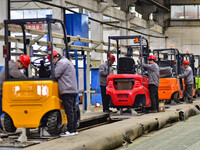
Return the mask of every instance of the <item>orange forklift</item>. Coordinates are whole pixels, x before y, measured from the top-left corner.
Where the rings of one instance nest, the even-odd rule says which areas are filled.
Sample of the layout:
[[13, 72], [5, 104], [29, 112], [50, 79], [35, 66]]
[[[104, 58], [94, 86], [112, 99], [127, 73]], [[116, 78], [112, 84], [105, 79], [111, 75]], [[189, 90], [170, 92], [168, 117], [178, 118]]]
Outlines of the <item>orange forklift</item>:
[[[5, 114], [3, 123], [3, 127], [6, 132], [15, 132], [17, 128], [23, 128], [28, 129], [33, 128], [44, 129], [51, 135], [56, 135], [60, 134], [62, 127], [67, 124], [67, 120], [64, 109], [62, 105], [60, 98], [59, 100], [58, 85], [55, 80], [55, 76], [53, 60], [53, 45], [52, 43], [54, 38], [52, 35], [52, 25], [56, 23], [61, 25], [63, 32], [64, 37], [63, 38], [64, 47], [62, 47], [63, 53], [69, 60], [68, 41], [70, 39], [67, 39], [65, 26], [61, 20], [54, 19], [50, 18], [42, 18], [40, 19], [28, 19], [6, 20], [4, 21], [5, 27], [5, 43], [3, 52], [5, 60], [5, 81], [3, 85], [3, 90], [2, 107]], [[44, 45], [45, 50], [40, 50], [34, 51], [29, 48], [33, 41], [27, 38], [26, 27], [27, 24], [42, 24], [47, 25], [47, 31], [44, 36], [45, 36], [45, 41], [42, 41]], [[21, 54], [25, 54], [30, 56], [33, 63], [29, 67], [23, 71], [28, 78], [23, 80], [21, 79], [14, 79], [9, 76], [9, 61], [12, 59], [17, 59]], [[22, 30], [23, 38], [23, 50], [19, 53], [13, 53], [10, 47], [11, 43], [10, 39], [8, 35], [9, 29], [9, 25], [13, 24], [20, 26]], [[78, 119], [77, 126], [80, 122], [80, 111], [77, 105], [77, 113]], [[50, 54], [50, 63], [46, 57], [46, 53]]]
[[173, 102], [179, 103], [179, 100], [183, 98], [183, 83], [182, 79], [178, 79], [177, 77], [180, 73], [181, 75], [181, 63], [179, 57], [180, 59], [180, 54], [178, 50], [173, 48], [169, 48], [171, 49], [157, 49], [153, 50], [153, 54], [157, 56], [158, 60], [157, 61], [158, 66], [159, 64], [160, 70], [160, 82], [158, 92], [159, 96], [159, 100], [163, 101], [168, 104], [170, 104], [175, 103]]

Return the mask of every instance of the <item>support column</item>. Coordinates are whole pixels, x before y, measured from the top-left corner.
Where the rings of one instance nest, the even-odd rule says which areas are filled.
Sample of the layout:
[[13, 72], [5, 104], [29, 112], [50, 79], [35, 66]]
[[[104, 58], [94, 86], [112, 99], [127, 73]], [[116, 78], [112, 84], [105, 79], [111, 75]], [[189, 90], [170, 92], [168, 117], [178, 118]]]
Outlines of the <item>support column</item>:
[[[101, 41], [103, 41], [103, 25], [97, 22], [91, 20], [90, 28], [91, 32], [90, 35], [91, 33], [91, 39]], [[91, 58], [95, 60], [99, 59], [99, 57], [102, 63], [103, 61], [103, 53], [97, 53], [93, 51], [92, 53], [91, 51]], [[102, 21], [103, 19], [103, 15], [100, 13], [91, 13], [91, 18], [98, 19], [96, 20]], [[101, 45], [99, 46], [97, 47], [99, 48], [103, 48], [103, 46]], [[94, 43], [93, 46], [94, 47], [95, 47]]]
[[[61, 8], [53, 7], [52, 10], [52, 18], [59, 19], [63, 21], [64, 23], [64, 14], [62, 9]], [[52, 26], [52, 31], [57, 33], [61, 33], [62, 35], [63, 31], [62, 32], [61, 28], [60, 24], [59, 24]], [[60, 6], [63, 6], [64, 4], [63, 5], [64, 1], [62, 0], [52, 0], [52, 3]], [[63, 44], [63, 40], [57, 38], [52, 41], [56, 43], [60, 43], [62, 42]], [[62, 56], [62, 50], [61, 52], [60, 48], [55, 48], [54, 46], [54, 50], [57, 50]]]
[[[1, 16], [0, 19], [1, 24], [4, 20], [8, 19], [8, 2], [10, 1], [6, 0], [1, 0], [0, 11]], [[3, 51], [3, 49], [4, 41], [0, 41], [0, 50], [1, 48], [0, 55], [0, 66], [4, 66]], [[0, 29], [0, 35], [4, 35], [4, 27], [1, 31]]]
[[91, 68], [90, 70], [90, 52], [87, 52], [87, 80], [86, 78], [87, 82], [87, 112], [91, 112], [91, 100], [90, 93], [91, 95], [90, 90], [90, 85], [91, 81], [90, 72]]
[[[64, 18], [63, 14], [63, 10], [61, 8], [53, 7], [52, 10], [52, 14], [53, 18], [54, 18], [58, 19], [63, 20], [63, 16]], [[52, 3], [58, 5], [63, 6], [63, 0], [52, 0]]]
[[[130, 31], [125, 29], [120, 29], [120, 36], [129, 36], [130, 35]], [[126, 21], [121, 21], [120, 24], [122, 27], [130, 28], [130, 23], [126, 18]], [[121, 40], [119, 44], [125, 45], [129, 45], [129, 43], [130, 45], [129, 40]], [[126, 49], [124, 48], [120, 50], [123, 52], [126, 52]]]

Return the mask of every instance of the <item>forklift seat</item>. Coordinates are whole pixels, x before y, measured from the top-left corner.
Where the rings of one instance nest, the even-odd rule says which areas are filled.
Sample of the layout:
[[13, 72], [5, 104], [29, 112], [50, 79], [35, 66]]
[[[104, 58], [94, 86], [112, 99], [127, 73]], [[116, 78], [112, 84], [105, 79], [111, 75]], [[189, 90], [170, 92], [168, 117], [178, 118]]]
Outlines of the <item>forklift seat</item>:
[[160, 78], [168, 77], [172, 77], [172, 68], [170, 67], [161, 67], [159, 68], [160, 70]]
[[51, 74], [51, 73], [48, 66], [44, 66], [44, 62], [42, 59], [40, 62], [41, 67], [40, 65], [39, 70], [39, 77], [42, 78], [49, 78]]
[[133, 58], [127, 57], [122, 57], [118, 59], [118, 69], [117, 73], [120, 74], [134, 74], [135, 72], [135, 62]]
[[174, 64], [174, 61], [172, 60], [164, 60], [160, 61], [158, 65], [161, 67], [169, 67], [169, 66], [173, 68]]

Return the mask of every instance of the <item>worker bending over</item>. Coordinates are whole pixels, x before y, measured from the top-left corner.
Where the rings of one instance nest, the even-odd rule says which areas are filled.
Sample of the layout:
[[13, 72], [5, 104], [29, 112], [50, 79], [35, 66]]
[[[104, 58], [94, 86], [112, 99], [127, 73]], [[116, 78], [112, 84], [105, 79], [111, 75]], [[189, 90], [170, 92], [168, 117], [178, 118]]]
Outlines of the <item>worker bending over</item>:
[[[74, 66], [71, 61], [66, 58], [67, 57], [62, 56], [56, 51], [54, 49], [53, 54], [53, 62], [55, 66], [55, 79], [57, 80], [60, 97], [64, 106], [64, 107], [68, 122], [67, 126], [67, 130], [65, 133], [61, 133], [61, 136], [70, 136], [78, 134], [77, 129], [77, 123], [76, 104], [76, 99], [78, 91], [77, 90], [77, 83], [75, 70]], [[47, 57], [50, 61], [50, 55], [49, 55]]]
[[[30, 57], [26, 55], [23, 55], [19, 56], [19, 58], [20, 59], [15, 62], [14, 60], [10, 60], [9, 63], [9, 70], [8, 70], [10, 78], [19, 79], [24, 79], [28, 78], [20, 71], [20, 69], [27, 68], [30, 63]], [[3, 90], [3, 84], [5, 80], [5, 68], [4, 66], [0, 74], [0, 116], [2, 113], [2, 92], [3, 94], [2, 88]], [[2, 129], [1, 125], [0, 123], [0, 126]]]

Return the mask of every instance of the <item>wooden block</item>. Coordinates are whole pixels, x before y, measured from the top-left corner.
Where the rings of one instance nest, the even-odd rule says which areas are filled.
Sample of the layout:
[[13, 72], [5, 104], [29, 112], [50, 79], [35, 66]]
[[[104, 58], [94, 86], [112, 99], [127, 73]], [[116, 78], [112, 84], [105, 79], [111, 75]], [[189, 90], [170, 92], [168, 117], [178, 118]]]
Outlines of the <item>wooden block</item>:
[[159, 112], [165, 112], [165, 104], [162, 102], [160, 102], [159, 105]]

